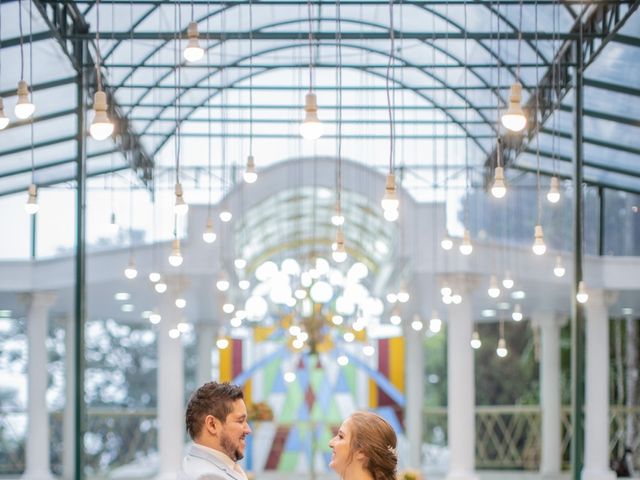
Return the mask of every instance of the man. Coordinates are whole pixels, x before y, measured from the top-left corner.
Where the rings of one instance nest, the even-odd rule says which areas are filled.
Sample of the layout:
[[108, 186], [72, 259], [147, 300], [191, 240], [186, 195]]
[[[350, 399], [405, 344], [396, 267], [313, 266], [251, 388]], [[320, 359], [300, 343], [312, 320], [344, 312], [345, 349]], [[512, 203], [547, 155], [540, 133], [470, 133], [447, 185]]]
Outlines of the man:
[[247, 480], [246, 474], [236, 462], [244, 457], [245, 447], [245, 437], [252, 432], [247, 422], [247, 410], [240, 387], [226, 383], [208, 382], [193, 393], [188, 404], [185, 417], [187, 430], [194, 443], [183, 460], [182, 467], [179, 477], [180, 480]]

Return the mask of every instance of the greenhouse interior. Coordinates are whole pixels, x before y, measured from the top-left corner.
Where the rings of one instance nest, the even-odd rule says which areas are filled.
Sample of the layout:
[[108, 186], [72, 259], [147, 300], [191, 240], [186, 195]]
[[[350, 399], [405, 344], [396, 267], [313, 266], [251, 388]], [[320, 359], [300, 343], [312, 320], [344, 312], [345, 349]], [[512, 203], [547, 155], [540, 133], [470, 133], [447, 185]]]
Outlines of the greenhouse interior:
[[251, 430], [241, 466], [250, 479], [333, 479], [331, 441], [344, 419], [356, 411], [375, 411], [397, 432], [398, 480], [555, 479], [607, 480], [640, 477], [640, 0], [174, 0], [7, 0], [0, 3], [0, 218], [12, 235], [0, 237], [0, 478], [29, 480], [176, 479], [191, 441], [185, 429], [185, 409], [192, 393], [206, 382], [229, 382], [242, 388]]

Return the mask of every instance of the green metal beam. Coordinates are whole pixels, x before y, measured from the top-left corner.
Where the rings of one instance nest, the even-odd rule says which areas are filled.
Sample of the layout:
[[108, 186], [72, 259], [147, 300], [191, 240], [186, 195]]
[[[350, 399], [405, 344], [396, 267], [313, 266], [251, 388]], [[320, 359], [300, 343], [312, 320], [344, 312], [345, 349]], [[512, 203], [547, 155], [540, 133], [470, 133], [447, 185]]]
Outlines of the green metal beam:
[[[618, 167], [610, 163], [599, 163], [587, 160], [583, 160], [583, 165], [587, 167], [599, 169], [608, 172], [631, 176], [636, 178], [640, 178], [640, 169], [629, 169], [621, 167]], [[575, 160], [572, 157], [563, 155], [556, 154], [555, 159], [562, 162], [571, 163]], [[553, 158], [552, 152], [540, 150], [540, 155], [549, 159]], [[536, 156], [536, 150], [530, 147], [527, 147], [522, 151]]]
[[[73, 85], [75, 78], [73, 77], [65, 77], [65, 78], [29, 85], [29, 87], [32, 92], [44, 90], [61, 86], [66, 85]], [[0, 92], [0, 94], [3, 98], [17, 95], [17, 81], [15, 89], [7, 90]], [[37, 107], [38, 97], [33, 100], [36, 104], [36, 109]]]
[[[275, 5], [294, 6], [301, 5], [305, 6], [309, 4], [313, 6], [334, 6], [335, 2], [324, 0], [311, 0], [308, 2], [304, 0], [261, 0], [259, 5], [264, 5], [271, 6]], [[401, 5], [414, 6], [425, 6], [440, 5], [461, 6], [468, 2], [461, 0], [403, 0]], [[500, 4], [504, 6], [535, 5], [555, 5], [559, 0], [501, 0]], [[157, 5], [158, 0], [101, 0], [100, 4], [133, 5]], [[343, 6], [363, 5], [364, 6], [373, 5], [388, 6], [388, 2], [381, 0], [349, 0], [341, 2]], [[612, 0], [562, 0], [562, 4], [579, 6], [590, 5], [607, 4], [612, 2]], [[91, 6], [95, 5], [95, 0], [43, 0], [47, 3], [69, 3], [86, 4]], [[210, 0], [191, 0], [188, 2], [180, 2], [185, 5], [189, 4], [200, 5], [210, 5]], [[248, 5], [248, 0], [229, 0], [224, 3], [233, 6]], [[468, 6], [473, 7], [474, 3], [469, 3]], [[398, 5], [401, 3], [395, 0]]]
[[58, 144], [66, 142], [73, 141], [77, 138], [74, 134], [69, 136], [55, 138], [32, 144], [23, 145], [9, 149], [0, 151], [0, 157], [12, 155], [33, 149], [37, 149], [47, 147]]
[[[54, 161], [52, 162], [36, 164], [33, 169], [37, 172], [43, 170], [73, 163], [78, 160], [74, 157]], [[29, 166], [25, 166], [25, 167], [7, 172], [0, 172], [0, 178], [6, 178], [31, 172], [32, 168]], [[91, 155], [87, 155], [87, 159], [94, 158], [118, 152], [120, 151], [116, 149], [112, 149], [98, 153], [95, 153]], [[37, 185], [42, 185], [39, 181]]]
[[[249, 132], [237, 133], [213, 133], [210, 135], [205, 132], [200, 133], [192, 132], [181, 132], [179, 137], [192, 138], [250, 138]], [[435, 134], [431, 135], [427, 134], [414, 135], [408, 134], [395, 134], [394, 139], [416, 139], [420, 140], [441, 139], [465, 139], [469, 136], [465, 134]], [[295, 139], [299, 138], [299, 134], [297, 130], [290, 133], [253, 134], [253, 138], [277, 139]], [[389, 135], [385, 134], [375, 135], [377, 134], [342, 134], [341, 139], [389, 139]], [[168, 134], [155, 132], [147, 132], [144, 136], [166, 138]], [[495, 134], [480, 134], [473, 137], [477, 139], [495, 139]], [[321, 139], [336, 139], [338, 135], [323, 135]]]
[[[226, 103], [222, 104], [217, 103], [212, 105], [213, 110], [223, 108], [228, 110], [233, 109], [244, 110], [252, 108], [255, 110], [292, 110], [292, 106], [283, 104], [256, 104], [252, 106], [248, 104], [230, 104]], [[444, 108], [455, 111], [467, 109], [466, 105], [453, 105], [445, 107], [428, 104], [422, 105], [408, 105], [395, 105], [393, 110], [410, 111], [427, 111], [436, 110], [440, 111]], [[380, 110], [388, 112], [388, 105], [378, 105], [365, 104], [361, 105], [342, 105], [341, 110], [372, 111]], [[128, 108], [132, 107], [149, 108], [163, 108], [168, 106], [164, 103], [121, 103], [120, 106]], [[180, 102], [181, 108], [205, 108], [207, 103], [198, 103]], [[480, 110], [496, 110], [496, 105], [483, 105], [474, 107]], [[321, 110], [333, 110], [337, 109], [337, 105], [330, 105], [326, 106], [321, 106]]]
[[585, 86], [601, 89], [618, 93], [640, 97], [640, 89], [622, 85], [614, 84], [610, 82], [606, 82], [595, 79], [589, 79], [585, 78], [584, 83]]
[[640, 38], [631, 36], [623, 35], [616, 34], [612, 39], [612, 41], [626, 45], [634, 47], [640, 47]]
[[[249, 123], [249, 118], [224, 118], [220, 117], [214, 118], [195, 118], [191, 117], [183, 122], [196, 123], [224, 123], [238, 124]], [[450, 125], [451, 121], [447, 120], [417, 119], [396, 119], [392, 122], [396, 125]], [[299, 124], [300, 119], [288, 118], [254, 118], [250, 121], [256, 124]], [[347, 124], [365, 125], [368, 124], [378, 124], [389, 125], [389, 119], [342, 119], [340, 123]], [[175, 124], [175, 119], [169, 118], [143, 117], [134, 115], [130, 117], [132, 121], [152, 121], [164, 123], [171, 123]], [[461, 124], [473, 124], [486, 125], [485, 120], [462, 120]], [[326, 110], [323, 106], [322, 111]]]
[[[459, 64], [446, 63], [424, 64], [409, 64], [402, 62], [397, 62], [392, 65], [391, 69], [401, 69], [405, 68], [412, 69], [459, 69], [464, 67]], [[107, 67], [111, 69], [152, 68], [166, 69], [175, 67], [174, 63], [128, 63], [120, 62], [118, 63], [109, 63]], [[248, 63], [228, 65], [218, 63], [185, 64], [183, 67], [189, 70], [208, 69], [245, 69], [250, 67]], [[308, 68], [308, 62], [304, 63], [299, 62], [295, 63], [260, 63], [254, 62], [252, 67], [256, 69], [297, 68]], [[382, 68], [386, 69], [388, 65], [385, 63], [342, 63], [341, 67], [345, 69], [378, 68]], [[470, 62], [466, 64], [466, 68], [473, 69], [496, 69], [496, 63], [474, 63]], [[314, 69], [336, 69], [337, 65], [334, 63], [324, 63], [320, 62], [313, 65]], [[528, 68], [536, 68], [536, 63], [523, 62], [519, 65], [521, 69]], [[501, 62], [503, 67], [517, 68], [518, 64], [510, 62]]]
[[[34, 33], [30, 36], [26, 35], [22, 38], [24, 43], [30, 43], [30, 41], [34, 43], [39, 41], [48, 40], [53, 38], [53, 34], [48, 30], [43, 32]], [[6, 48], [18, 46], [20, 45], [20, 37], [14, 37], [7, 39], [3, 39], [0, 43], [0, 48]]]
[[[583, 137], [584, 143], [610, 149], [624, 152], [640, 156], [640, 148], [636, 148], [619, 143], [615, 143], [591, 137]], [[570, 133], [546, 128], [541, 129], [541, 133], [555, 136], [566, 139], [572, 139], [572, 135]], [[532, 148], [528, 149], [532, 151]]]
[[[199, 84], [185, 85], [180, 86], [180, 90], [248, 90], [251, 88], [255, 91], [306, 91], [309, 89], [308, 85], [253, 85], [255, 86], [233, 84], [227, 85], [211, 85], [209, 88], [206, 84], [200, 83]], [[475, 85], [466, 87], [461, 85], [453, 86], [440, 85], [428, 86], [413, 86], [407, 87], [398, 85], [396, 86], [390, 86], [388, 90], [408, 90], [416, 92], [421, 91], [448, 91], [460, 93], [466, 91], [480, 91], [500, 89], [501, 90], [509, 90], [511, 85], [494, 86], [488, 87]], [[133, 84], [119, 84], [114, 87], [118, 89], [124, 89], [128, 88], [141, 89], [178, 90], [178, 86], [174, 84], [168, 84], [156, 85], [140, 83]], [[387, 87], [380, 85], [357, 85], [353, 86], [342, 86], [341, 91], [386, 91]], [[314, 85], [314, 91], [336, 91], [338, 87], [327, 85]]]
[[42, 115], [35, 115], [31, 118], [26, 120], [22, 120], [11, 122], [4, 130], [8, 130], [25, 126], [30, 126], [31, 122], [35, 124], [46, 121], [76, 114], [76, 110], [75, 108], [69, 109], [50, 113]]
[[[470, 40], [474, 41], [489, 40], [495, 40], [496, 34], [490, 31], [478, 32], [440, 31], [432, 32], [426, 31], [414, 32], [397, 31], [396, 35], [406, 40], [416, 40], [425, 41], [449, 39], [454, 40]], [[132, 32], [122, 31], [102, 31], [101, 37], [120, 41], [131, 40], [161, 40], [172, 41], [175, 37], [175, 32], [167, 31], [137, 31]], [[507, 31], [500, 34], [501, 40], [526, 40], [530, 41], [575, 40], [579, 38], [577, 33], [571, 32], [566, 33], [538, 32], [529, 31], [520, 33], [515, 31]], [[309, 41], [300, 31], [265, 31], [259, 30], [253, 32], [253, 40], [284, 40], [298, 42], [305, 44]], [[233, 40], [248, 40], [250, 32], [243, 30], [241, 31], [200, 31], [200, 38], [216, 41]], [[388, 32], [373, 31], [353, 32], [344, 31], [340, 33], [343, 40], [389, 40], [390, 36]], [[314, 41], [331, 40], [336, 40], [336, 32], [313, 32]], [[72, 40], [91, 40], [95, 39], [95, 34], [70, 34], [68, 38]], [[299, 18], [296, 22], [307, 21]]]

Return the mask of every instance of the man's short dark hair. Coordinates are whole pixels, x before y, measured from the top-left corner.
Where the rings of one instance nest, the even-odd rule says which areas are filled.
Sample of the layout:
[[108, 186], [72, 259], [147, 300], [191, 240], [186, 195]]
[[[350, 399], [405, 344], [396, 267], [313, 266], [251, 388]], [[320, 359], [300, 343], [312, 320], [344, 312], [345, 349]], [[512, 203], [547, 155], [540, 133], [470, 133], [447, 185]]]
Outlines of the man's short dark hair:
[[195, 439], [200, 433], [204, 424], [204, 420], [207, 415], [211, 415], [218, 419], [224, 423], [227, 417], [233, 409], [232, 404], [239, 399], [243, 399], [243, 391], [239, 386], [227, 383], [208, 382], [203, 385], [192, 394], [187, 406], [185, 419], [187, 431], [192, 439]]

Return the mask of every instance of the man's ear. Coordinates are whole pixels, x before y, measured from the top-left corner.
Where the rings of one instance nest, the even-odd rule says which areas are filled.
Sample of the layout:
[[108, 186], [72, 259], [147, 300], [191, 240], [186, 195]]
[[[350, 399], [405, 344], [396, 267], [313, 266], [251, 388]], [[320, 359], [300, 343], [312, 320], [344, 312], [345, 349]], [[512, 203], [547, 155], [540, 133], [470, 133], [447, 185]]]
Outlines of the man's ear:
[[204, 420], [204, 427], [209, 435], [217, 436], [221, 425], [221, 422], [217, 418], [212, 415], [207, 415]]

